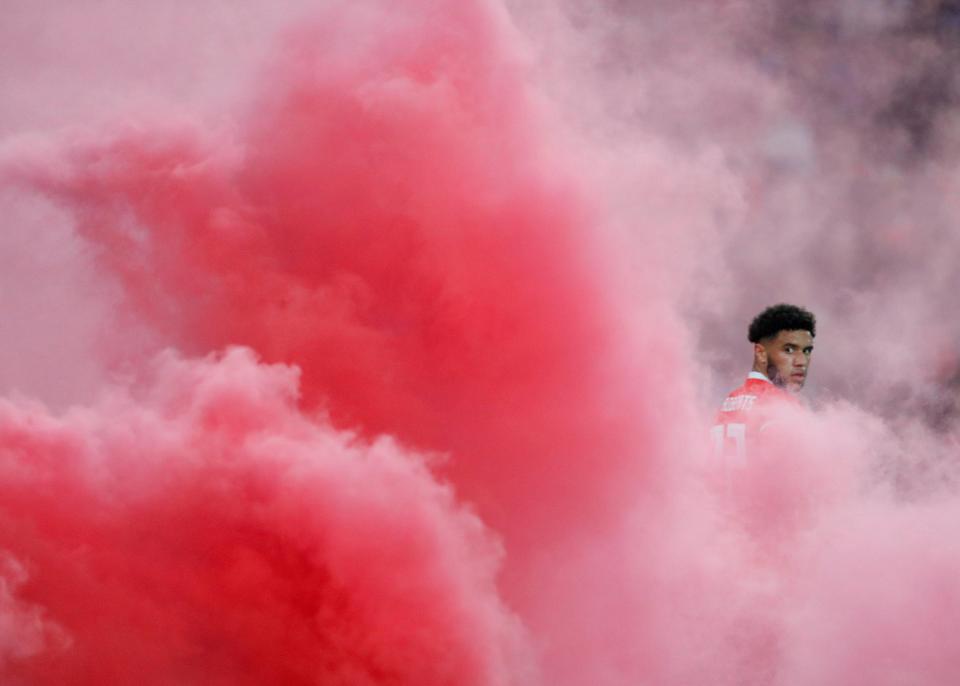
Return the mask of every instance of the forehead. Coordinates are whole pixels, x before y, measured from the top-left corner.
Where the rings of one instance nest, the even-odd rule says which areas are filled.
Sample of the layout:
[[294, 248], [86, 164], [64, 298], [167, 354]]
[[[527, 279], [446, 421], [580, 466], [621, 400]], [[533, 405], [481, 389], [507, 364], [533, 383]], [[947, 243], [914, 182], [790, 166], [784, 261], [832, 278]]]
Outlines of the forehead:
[[792, 330], [788, 331], [784, 330], [779, 332], [772, 342], [773, 345], [780, 346], [790, 344], [801, 348], [813, 345], [813, 338], [809, 331], [803, 330]]

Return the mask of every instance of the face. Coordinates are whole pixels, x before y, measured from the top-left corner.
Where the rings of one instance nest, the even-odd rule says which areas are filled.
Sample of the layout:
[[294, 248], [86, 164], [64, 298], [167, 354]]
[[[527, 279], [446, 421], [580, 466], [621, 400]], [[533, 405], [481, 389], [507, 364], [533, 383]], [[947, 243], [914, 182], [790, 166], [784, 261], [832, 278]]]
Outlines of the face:
[[813, 346], [813, 338], [809, 331], [799, 330], [781, 331], [775, 337], [757, 345], [756, 353], [761, 364], [765, 366], [767, 376], [777, 385], [783, 387], [792, 392], [798, 392], [804, 385], [809, 367]]

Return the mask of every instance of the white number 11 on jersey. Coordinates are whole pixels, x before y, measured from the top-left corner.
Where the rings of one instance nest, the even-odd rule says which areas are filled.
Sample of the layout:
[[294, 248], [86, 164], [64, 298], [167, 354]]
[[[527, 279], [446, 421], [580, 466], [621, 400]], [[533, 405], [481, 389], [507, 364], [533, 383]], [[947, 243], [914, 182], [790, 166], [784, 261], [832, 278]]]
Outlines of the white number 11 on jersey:
[[719, 424], [712, 427], [710, 431], [715, 458], [723, 461], [726, 467], [741, 468], [746, 465], [746, 425], [741, 423], [732, 423], [730, 424]]

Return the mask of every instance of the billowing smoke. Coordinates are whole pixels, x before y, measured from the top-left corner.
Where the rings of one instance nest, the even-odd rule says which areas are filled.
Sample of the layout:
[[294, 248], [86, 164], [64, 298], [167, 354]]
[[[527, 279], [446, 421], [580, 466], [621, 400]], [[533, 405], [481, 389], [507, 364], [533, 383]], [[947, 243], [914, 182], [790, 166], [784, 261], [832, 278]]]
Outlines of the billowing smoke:
[[2, 667], [7, 683], [329, 683], [498, 683], [524, 669], [520, 626], [498, 599], [492, 580], [500, 549], [475, 516], [455, 504], [451, 491], [430, 478], [422, 457], [405, 452], [387, 438], [368, 445], [303, 416], [296, 408], [298, 374], [292, 368], [259, 365], [248, 351], [232, 348], [221, 357], [188, 362], [167, 353], [149, 370], [154, 379], [143, 388], [110, 394], [95, 405], [53, 417], [41, 407], [4, 402], [0, 423], [3, 445], [4, 633]]
[[[122, 10], [96, 3], [84, 17], [55, 3], [12, 11], [4, 80], [18, 96], [0, 116], [0, 201], [4, 207], [0, 449], [0, 671], [5, 683], [456, 684], [946, 684], [960, 678], [960, 545], [956, 539], [956, 285], [955, 102], [956, 27], [950, 3], [514, 3], [432, 0], [263, 4], [251, 1], [223, 7]], [[711, 486], [706, 428], [723, 387], [737, 385], [748, 364], [745, 325], [760, 307], [784, 299], [812, 307], [820, 321], [812, 377], [815, 412], [788, 407], [771, 450], [723, 494]], [[42, 46], [73, 58], [67, 66], [45, 56]], [[29, 42], [23, 33], [37, 22], [50, 28]]]

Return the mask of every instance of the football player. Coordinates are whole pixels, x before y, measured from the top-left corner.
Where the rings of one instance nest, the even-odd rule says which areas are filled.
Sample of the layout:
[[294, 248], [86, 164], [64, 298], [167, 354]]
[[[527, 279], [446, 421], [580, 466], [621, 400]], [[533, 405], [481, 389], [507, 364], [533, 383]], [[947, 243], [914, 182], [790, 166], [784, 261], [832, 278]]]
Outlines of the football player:
[[767, 308], [754, 318], [749, 327], [748, 339], [753, 345], [753, 367], [744, 384], [730, 393], [722, 404], [711, 432], [715, 455], [723, 459], [725, 468], [745, 466], [749, 447], [770, 422], [769, 412], [778, 402], [797, 403], [795, 396], [803, 387], [808, 374], [815, 333], [815, 316], [808, 311], [795, 305], [779, 304]]

